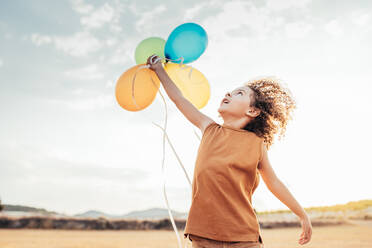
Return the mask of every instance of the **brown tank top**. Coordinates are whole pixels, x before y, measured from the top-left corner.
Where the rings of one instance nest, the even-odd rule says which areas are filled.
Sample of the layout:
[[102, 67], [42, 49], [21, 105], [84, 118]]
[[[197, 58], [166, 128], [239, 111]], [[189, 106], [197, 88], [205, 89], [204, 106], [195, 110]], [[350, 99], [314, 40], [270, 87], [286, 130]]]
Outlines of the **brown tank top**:
[[213, 122], [205, 128], [198, 151], [195, 166], [192, 187], [192, 201], [187, 220], [184, 232], [184, 238], [187, 238], [187, 234], [191, 234], [210, 239], [222, 241], [258, 241], [263, 244], [259, 223], [252, 206], [252, 195], [259, 183], [260, 177], [257, 166], [263, 155], [263, 138], [258, 137], [255, 133], [246, 130], [234, 128]]

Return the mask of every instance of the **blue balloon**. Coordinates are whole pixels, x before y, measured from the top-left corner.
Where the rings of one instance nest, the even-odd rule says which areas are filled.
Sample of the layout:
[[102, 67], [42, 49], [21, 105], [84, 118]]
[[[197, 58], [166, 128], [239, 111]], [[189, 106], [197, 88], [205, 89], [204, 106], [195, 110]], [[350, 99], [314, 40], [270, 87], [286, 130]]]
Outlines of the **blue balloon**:
[[165, 57], [172, 60], [178, 60], [176, 61], [171, 61], [174, 63], [181, 63], [181, 57], [185, 58], [184, 59], [183, 64], [189, 63], [198, 59], [205, 50], [208, 44], [208, 40], [206, 31], [199, 25], [195, 23], [184, 23], [175, 28], [171, 33], [168, 38], [165, 45], [164, 52]]

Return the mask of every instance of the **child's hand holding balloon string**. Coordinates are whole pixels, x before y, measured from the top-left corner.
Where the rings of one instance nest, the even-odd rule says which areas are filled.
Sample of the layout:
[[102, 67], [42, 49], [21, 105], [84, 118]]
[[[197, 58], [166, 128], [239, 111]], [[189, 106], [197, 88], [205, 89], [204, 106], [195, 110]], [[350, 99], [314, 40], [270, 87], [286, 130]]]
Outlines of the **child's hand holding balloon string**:
[[156, 72], [162, 69], [163, 69], [162, 62], [161, 63], [161, 58], [155, 54], [151, 55], [147, 60], [147, 65], [149, 65], [149, 69], [150, 69]]
[[161, 61], [164, 60], [166, 65], [169, 61], [176, 61], [181, 60], [179, 64], [179, 69], [182, 70], [190, 68], [189, 75], [189, 79], [191, 79], [191, 74], [193, 70], [193, 67], [185, 64], [183, 63], [184, 59], [185, 58], [181, 57], [177, 59], [174, 60], [170, 59], [167, 58], [163, 59], [155, 54], [152, 54], [147, 60], [147, 62], [146, 67], [149, 68], [157, 73], [160, 69], [160, 71], [165, 71], [163, 67], [155, 64], [159, 64], [158, 63], [159, 60], [161, 65], [162, 64]]

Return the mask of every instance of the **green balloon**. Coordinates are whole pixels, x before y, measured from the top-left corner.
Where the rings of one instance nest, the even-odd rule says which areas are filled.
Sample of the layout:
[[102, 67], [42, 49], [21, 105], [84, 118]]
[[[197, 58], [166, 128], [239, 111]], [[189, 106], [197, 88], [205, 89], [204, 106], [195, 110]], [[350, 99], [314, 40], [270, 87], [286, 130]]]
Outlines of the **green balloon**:
[[147, 62], [148, 57], [149, 57], [154, 54], [155, 54], [164, 59], [165, 57], [164, 53], [164, 49], [166, 41], [163, 39], [159, 37], [151, 37], [146, 39], [145, 39], [138, 44], [135, 50], [135, 58], [136, 64], [146, 64]]

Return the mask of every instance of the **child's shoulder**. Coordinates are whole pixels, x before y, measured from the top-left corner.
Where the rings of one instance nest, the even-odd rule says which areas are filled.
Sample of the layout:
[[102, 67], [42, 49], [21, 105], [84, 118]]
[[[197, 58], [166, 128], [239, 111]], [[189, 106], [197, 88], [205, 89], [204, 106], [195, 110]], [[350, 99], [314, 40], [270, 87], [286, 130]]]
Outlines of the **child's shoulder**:
[[212, 120], [208, 122], [205, 124], [204, 130], [202, 130], [203, 135], [206, 131], [208, 129], [213, 126], [219, 125], [221, 125], [216, 122]]

